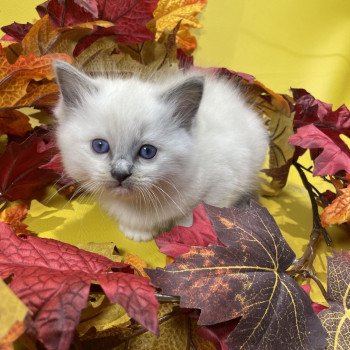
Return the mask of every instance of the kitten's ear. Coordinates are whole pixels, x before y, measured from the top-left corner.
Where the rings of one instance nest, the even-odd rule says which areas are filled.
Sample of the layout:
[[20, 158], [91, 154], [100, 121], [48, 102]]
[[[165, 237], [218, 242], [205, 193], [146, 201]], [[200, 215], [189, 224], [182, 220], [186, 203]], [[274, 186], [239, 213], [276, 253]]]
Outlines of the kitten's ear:
[[97, 91], [97, 87], [92, 79], [75, 68], [71, 65], [65, 62], [57, 59], [54, 63], [54, 67], [56, 78], [64, 104], [68, 107], [74, 107], [82, 102], [82, 96], [87, 93], [91, 94], [96, 91]]
[[197, 112], [202, 98], [204, 86], [204, 77], [198, 76], [194, 77], [191, 77], [172, 88], [163, 95], [164, 100], [168, 103], [174, 104], [175, 107], [174, 118], [176, 118], [180, 121], [180, 125], [186, 128], [190, 128], [192, 124], [193, 119]]

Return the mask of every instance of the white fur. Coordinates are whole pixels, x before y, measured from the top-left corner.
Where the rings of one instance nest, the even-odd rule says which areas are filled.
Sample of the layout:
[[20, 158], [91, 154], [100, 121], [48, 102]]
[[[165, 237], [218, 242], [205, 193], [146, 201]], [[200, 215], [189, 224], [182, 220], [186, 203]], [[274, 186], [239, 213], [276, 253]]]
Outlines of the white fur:
[[[172, 76], [144, 81], [134, 77], [126, 79], [106, 78], [87, 79], [87, 84], [93, 84], [97, 89], [91, 93], [77, 86], [81, 100], [74, 106], [68, 106], [62, 96], [55, 112], [58, 121], [57, 130], [57, 140], [67, 174], [82, 184], [88, 190], [95, 191], [101, 204], [111, 215], [119, 221], [120, 227], [126, 236], [137, 241], [150, 239], [175, 223], [179, 224], [190, 225], [192, 221], [192, 209], [201, 201], [220, 207], [229, 206], [256, 189], [257, 174], [262, 164], [268, 144], [268, 137], [260, 117], [247, 106], [239, 92], [229, 82], [209, 75], [205, 77], [204, 90], [198, 111], [190, 130], [179, 126], [173, 119], [174, 106], [164, 101], [161, 96], [173, 87], [196, 73], [180, 72]], [[133, 163], [132, 175], [123, 182], [121, 187], [116, 187], [116, 180], [111, 177], [110, 169], [122, 159], [127, 159]], [[91, 147], [91, 140], [97, 138], [107, 139], [111, 148], [109, 154], [96, 154]], [[139, 148], [145, 144], [152, 144], [158, 148], [157, 156], [147, 161], [137, 156]], [[56, 66], [57, 76], [61, 74]]]

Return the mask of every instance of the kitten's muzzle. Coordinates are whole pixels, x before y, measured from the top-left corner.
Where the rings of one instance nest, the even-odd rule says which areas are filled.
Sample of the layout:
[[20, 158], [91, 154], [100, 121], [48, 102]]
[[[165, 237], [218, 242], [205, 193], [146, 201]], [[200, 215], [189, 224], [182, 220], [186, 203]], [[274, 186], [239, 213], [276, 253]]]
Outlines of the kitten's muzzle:
[[114, 169], [112, 170], [111, 171], [111, 175], [114, 179], [118, 180], [119, 183], [121, 183], [126, 179], [132, 175], [132, 173], [127, 171], [119, 171]]

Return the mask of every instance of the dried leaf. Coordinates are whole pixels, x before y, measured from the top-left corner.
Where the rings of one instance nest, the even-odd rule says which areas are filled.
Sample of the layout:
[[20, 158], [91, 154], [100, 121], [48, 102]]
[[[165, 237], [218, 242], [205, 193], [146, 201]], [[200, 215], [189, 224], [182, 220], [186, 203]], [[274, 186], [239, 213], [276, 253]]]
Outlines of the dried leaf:
[[220, 245], [220, 242], [215, 232], [212, 227], [207, 215], [204, 205], [200, 204], [193, 210], [193, 223], [191, 227], [175, 226], [170, 232], [166, 232], [156, 237], [155, 240], [161, 252], [172, 257], [177, 257], [186, 253], [189, 252], [192, 246], [200, 246], [205, 247], [210, 244], [215, 245]]
[[31, 231], [27, 230], [28, 225], [24, 223], [23, 222], [27, 215], [28, 209], [26, 205], [24, 204], [17, 204], [7, 208], [0, 212], [0, 222], [4, 222], [11, 226], [11, 227], [17, 235], [18, 234], [31, 234]]
[[[25, 238], [18, 238], [7, 224], [0, 223], [0, 276], [4, 278], [9, 276], [13, 276], [9, 286], [31, 311], [33, 316], [33, 326], [37, 334], [37, 338], [44, 344], [47, 349], [68, 349], [73, 336], [74, 330], [79, 320], [80, 312], [86, 305], [91, 281], [97, 281], [111, 302], [118, 303], [124, 307], [132, 318], [133, 317], [145, 327], [153, 332], [158, 332], [158, 321], [156, 317], [158, 307], [158, 303], [154, 295], [154, 290], [149, 284], [147, 279], [119, 271], [129, 271], [127, 265], [110, 261], [106, 258], [93, 253], [87, 252], [70, 245], [57, 241], [29, 236]], [[110, 272], [111, 268], [116, 269], [120, 272]]]
[[19, 111], [13, 110], [8, 110], [6, 111], [0, 111], [0, 134], [6, 134], [16, 136], [23, 136], [32, 129], [31, 125], [30, 125], [28, 116], [23, 113]]
[[[38, 89], [37, 85], [39, 81], [45, 86], [46, 84], [42, 81], [52, 80], [54, 76], [52, 65], [53, 60], [60, 59], [70, 62], [73, 60], [68, 55], [64, 54], [58, 54], [46, 55], [41, 57], [37, 57], [32, 54], [25, 56], [20, 56], [14, 64], [10, 64], [8, 63], [3, 51], [0, 46], [0, 110], [34, 105], [36, 100], [41, 96], [37, 94]], [[45, 93], [45, 91], [40, 90], [40, 93]], [[28, 100], [28, 95], [32, 98]], [[34, 82], [34, 86], [30, 84]], [[46, 106], [50, 106], [49, 102]]]
[[35, 132], [21, 143], [11, 142], [6, 148], [3, 154], [0, 155], [0, 164], [2, 165], [0, 169], [0, 199], [14, 201], [19, 199], [26, 200], [40, 197], [44, 194], [46, 186], [58, 179], [60, 175], [50, 170], [39, 168], [48, 163], [58, 151], [50, 144], [52, 135], [46, 134], [39, 136]]
[[11, 328], [9, 331], [6, 336], [1, 339], [0, 340], [0, 350], [12, 350], [16, 349], [13, 343], [25, 332], [26, 328], [25, 322], [21, 322], [17, 321]]
[[298, 128], [296, 134], [295, 134], [289, 138], [289, 142], [294, 145], [307, 149], [324, 149], [317, 153], [314, 159], [314, 169], [313, 174], [316, 176], [333, 175], [341, 170], [345, 170], [350, 173], [350, 151], [346, 144], [339, 138], [331, 138], [324, 133], [318, 128], [312, 124], [310, 124], [305, 126]]
[[328, 301], [330, 305], [328, 309], [321, 311], [318, 315], [322, 323], [328, 334], [328, 345], [327, 349], [347, 349], [350, 343], [350, 321], [349, 317], [350, 303], [350, 252], [343, 252], [341, 253], [337, 253], [332, 257], [328, 257], [327, 289]]
[[177, 33], [177, 45], [185, 52], [189, 54], [196, 48], [196, 40], [190, 33], [190, 28], [200, 28], [201, 26], [197, 17], [207, 3], [207, 0], [178, 0], [172, 1], [164, 0], [160, 0], [156, 9], [154, 12], [154, 20], [149, 27], [154, 28], [155, 34], [155, 39], [159, 40], [163, 34], [170, 33], [180, 22], [180, 27]]
[[328, 226], [337, 224], [338, 225], [346, 222], [350, 222], [350, 185], [344, 189], [340, 189], [341, 195], [335, 199], [333, 201], [330, 205], [325, 208], [321, 215], [321, 222], [323, 227], [328, 227]]
[[205, 207], [208, 215], [220, 240], [225, 246], [194, 247], [187, 253], [177, 258], [175, 262], [164, 269], [147, 270], [153, 284], [161, 288], [163, 293], [180, 296], [180, 307], [201, 309], [198, 325], [210, 325], [241, 317], [240, 322], [228, 338], [227, 343], [230, 349], [252, 348], [315, 349], [324, 349], [326, 335], [312, 309], [310, 300], [306, 294], [285, 271], [293, 263], [295, 256], [283, 238], [275, 222], [265, 209], [253, 202], [249, 209]]

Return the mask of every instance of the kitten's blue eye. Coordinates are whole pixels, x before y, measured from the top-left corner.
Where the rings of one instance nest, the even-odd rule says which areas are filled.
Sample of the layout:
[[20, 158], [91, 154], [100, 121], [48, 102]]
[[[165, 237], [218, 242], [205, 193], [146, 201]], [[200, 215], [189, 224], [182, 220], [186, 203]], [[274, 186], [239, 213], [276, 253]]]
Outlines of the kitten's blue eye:
[[97, 153], [101, 154], [109, 152], [110, 146], [109, 148], [109, 144], [106, 140], [100, 139], [94, 139], [91, 144], [94, 151]]
[[157, 152], [157, 148], [151, 145], [147, 145], [149, 144], [141, 146], [141, 147], [139, 151], [139, 156], [145, 159], [149, 159], [153, 158], [156, 154]]

